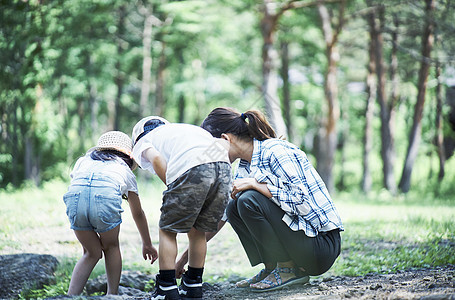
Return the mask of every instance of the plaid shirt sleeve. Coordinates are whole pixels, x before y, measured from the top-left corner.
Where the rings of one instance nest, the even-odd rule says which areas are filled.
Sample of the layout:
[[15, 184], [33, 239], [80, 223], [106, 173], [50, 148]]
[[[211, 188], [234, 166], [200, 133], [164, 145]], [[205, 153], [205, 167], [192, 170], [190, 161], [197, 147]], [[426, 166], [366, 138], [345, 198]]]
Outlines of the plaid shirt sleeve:
[[299, 216], [306, 215], [309, 211], [309, 193], [303, 180], [305, 177], [305, 162], [302, 157], [288, 152], [276, 147], [271, 149], [264, 151], [257, 169], [255, 169], [254, 176], [258, 182], [267, 184], [269, 190], [273, 196], [272, 200], [281, 207], [284, 212], [291, 216]]

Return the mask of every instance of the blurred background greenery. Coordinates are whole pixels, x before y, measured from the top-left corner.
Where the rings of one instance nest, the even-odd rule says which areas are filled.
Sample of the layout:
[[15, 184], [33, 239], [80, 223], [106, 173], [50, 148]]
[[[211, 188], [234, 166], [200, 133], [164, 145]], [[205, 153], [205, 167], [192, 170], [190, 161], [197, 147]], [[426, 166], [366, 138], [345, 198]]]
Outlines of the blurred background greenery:
[[36, 185], [57, 178], [68, 180], [68, 168], [107, 130], [120, 130], [130, 134], [134, 124], [145, 115], [161, 115], [173, 122], [184, 122], [198, 125], [214, 107], [229, 106], [240, 110], [259, 109], [266, 113], [278, 133], [303, 149], [310, 157], [331, 191], [378, 191], [384, 188], [393, 194], [418, 189], [453, 195], [453, 174], [444, 165], [452, 157], [454, 145], [455, 104], [454, 33], [455, 4], [451, 1], [301, 0], [237, 0], [181, 1], [59, 0], [55, 1], [35, 0], [25, 1], [0, 1], [0, 188], [18, 188], [28, 181]]

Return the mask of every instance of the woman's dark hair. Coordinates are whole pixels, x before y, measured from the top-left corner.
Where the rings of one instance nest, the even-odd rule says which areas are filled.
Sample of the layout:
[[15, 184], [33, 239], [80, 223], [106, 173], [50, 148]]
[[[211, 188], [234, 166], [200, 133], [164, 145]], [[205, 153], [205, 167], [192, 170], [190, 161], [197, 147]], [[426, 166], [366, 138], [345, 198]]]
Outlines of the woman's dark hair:
[[110, 160], [114, 160], [118, 158], [122, 159], [132, 170], [133, 164], [133, 159], [124, 153], [116, 150], [94, 150], [94, 151], [90, 153], [90, 157], [94, 160], [106, 161]]
[[250, 110], [242, 114], [231, 108], [215, 108], [205, 119], [201, 125], [201, 127], [210, 132], [215, 137], [220, 138], [222, 133], [231, 133], [241, 138], [246, 140], [254, 138], [261, 141], [272, 138], [276, 138], [276, 134], [264, 116], [260, 111]]

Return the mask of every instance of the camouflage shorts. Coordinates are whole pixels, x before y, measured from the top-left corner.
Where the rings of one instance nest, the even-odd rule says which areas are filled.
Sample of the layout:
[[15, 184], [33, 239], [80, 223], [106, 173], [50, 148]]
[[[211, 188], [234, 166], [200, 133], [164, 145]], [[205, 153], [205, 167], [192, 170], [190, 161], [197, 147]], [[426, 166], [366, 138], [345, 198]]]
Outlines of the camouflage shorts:
[[163, 203], [161, 209], [161, 215], [159, 225], [160, 229], [178, 233], [185, 233], [190, 231], [192, 227], [205, 232], [213, 232], [217, 230], [217, 226], [223, 214], [228, 201], [231, 188], [231, 165], [225, 162], [214, 162], [200, 165], [192, 168], [183, 174], [168, 186], [168, 188], [163, 194]]

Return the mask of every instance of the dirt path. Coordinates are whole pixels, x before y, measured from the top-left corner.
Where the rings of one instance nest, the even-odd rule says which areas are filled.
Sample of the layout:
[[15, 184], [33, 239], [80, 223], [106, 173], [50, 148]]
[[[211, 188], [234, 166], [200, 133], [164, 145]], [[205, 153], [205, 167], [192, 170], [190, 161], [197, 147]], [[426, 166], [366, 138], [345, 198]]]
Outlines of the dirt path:
[[240, 299], [244, 300], [253, 299], [341, 299], [349, 298], [354, 299], [431, 299], [435, 300], [450, 299], [455, 299], [455, 266], [449, 264], [449, 266], [427, 269], [420, 269], [400, 272], [395, 274], [377, 275], [379, 274], [371, 274], [361, 277], [349, 277], [339, 276], [325, 279], [324, 281], [320, 280], [310, 280], [310, 283], [300, 286], [295, 286], [287, 287], [279, 291], [273, 291], [265, 293], [255, 293], [248, 290], [235, 288], [233, 284], [228, 282], [212, 285], [206, 285], [204, 295], [204, 299]]

